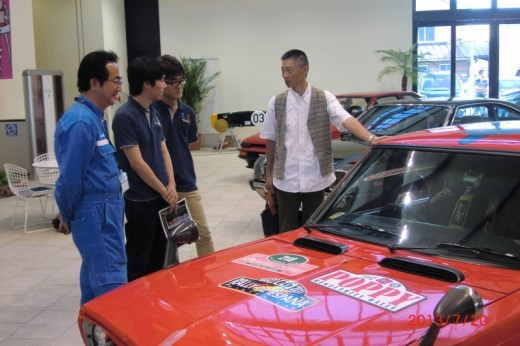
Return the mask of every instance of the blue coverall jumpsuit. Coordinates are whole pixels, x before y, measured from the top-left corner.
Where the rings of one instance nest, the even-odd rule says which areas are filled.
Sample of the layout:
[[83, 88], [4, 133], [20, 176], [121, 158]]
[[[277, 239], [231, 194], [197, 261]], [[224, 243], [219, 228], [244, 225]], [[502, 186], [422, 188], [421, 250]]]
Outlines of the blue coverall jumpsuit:
[[82, 305], [92, 299], [127, 282], [127, 272], [124, 233], [123, 227], [124, 207], [118, 168], [115, 156], [115, 150], [109, 140], [106, 124], [103, 118], [103, 112], [85, 97], [79, 96], [76, 103], [68, 109], [57, 124], [54, 137], [55, 141], [55, 152], [60, 169], [60, 175], [56, 185], [55, 197], [58, 205], [62, 220], [70, 225], [72, 236], [82, 258], [80, 275], [81, 301]]

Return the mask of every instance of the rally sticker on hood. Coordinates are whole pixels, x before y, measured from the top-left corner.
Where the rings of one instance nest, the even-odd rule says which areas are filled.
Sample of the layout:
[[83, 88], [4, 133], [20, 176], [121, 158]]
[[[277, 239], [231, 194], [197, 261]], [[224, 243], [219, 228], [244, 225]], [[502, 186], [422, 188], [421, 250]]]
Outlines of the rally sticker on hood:
[[342, 270], [338, 270], [333, 272], [311, 280], [312, 283], [325, 287], [332, 290], [391, 312], [396, 312], [415, 304], [427, 298], [426, 297], [410, 291], [401, 283], [391, 278], [374, 275], [363, 274], [359, 275]]
[[318, 266], [305, 263], [309, 261], [306, 257], [298, 255], [284, 254], [267, 255], [258, 253], [254, 253], [234, 260], [232, 262], [262, 269], [290, 276], [295, 276], [316, 268]]
[[307, 291], [302, 285], [295, 281], [276, 278], [265, 278], [255, 279], [244, 277], [239, 277], [219, 285], [221, 287], [238, 291], [255, 296], [290, 311], [300, 311], [317, 303], [316, 299], [311, 298], [306, 295]]

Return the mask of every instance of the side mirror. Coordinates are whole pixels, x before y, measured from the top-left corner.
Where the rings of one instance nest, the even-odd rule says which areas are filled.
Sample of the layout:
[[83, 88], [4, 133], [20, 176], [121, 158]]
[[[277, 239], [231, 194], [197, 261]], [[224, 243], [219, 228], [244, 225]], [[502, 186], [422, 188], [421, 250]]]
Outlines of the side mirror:
[[181, 223], [175, 227], [170, 231], [168, 235], [167, 244], [163, 269], [172, 267], [180, 263], [179, 259], [178, 250], [178, 246], [185, 244], [189, 244], [195, 241], [199, 238], [199, 235], [196, 223], [192, 219]]
[[460, 320], [461, 321], [469, 322], [481, 316], [483, 309], [483, 302], [479, 294], [473, 289], [467, 286], [461, 285], [454, 288], [445, 295], [437, 304], [434, 310], [433, 315], [435, 320], [431, 325], [420, 344], [420, 346], [429, 346], [434, 344], [440, 330], [441, 326], [456, 323]]

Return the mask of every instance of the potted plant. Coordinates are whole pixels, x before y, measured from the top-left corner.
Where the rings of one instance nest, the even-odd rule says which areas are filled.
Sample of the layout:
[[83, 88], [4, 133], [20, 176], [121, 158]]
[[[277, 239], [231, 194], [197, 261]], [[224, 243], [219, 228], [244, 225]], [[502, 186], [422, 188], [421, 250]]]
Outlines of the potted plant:
[[418, 73], [417, 62], [420, 57], [416, 51], [417, 45], [413, 45], [407, 50], [403, 51], [399, 49], [397, 50], [390, 49], [384, 50], [376, 50], [377, 53], [382, 55], [380, 59], [381, 62], [390, 64], [379, 73], [378, 78], [380, 81], [385, 75], [398, 74], [402, 75], [401, 86], [401, 91], [407, 91], [408, 79], [410, 79], [413, 85], [417, 83]]
[[[221, 73], [218, 71], [209, 76], [205, 76], [206, 66], [206, 61], [202, 59], [185, 57], [181, 57], [181, 62], [184, 68], [186, 82], [183, 91], [182, 101], [194, 109], [197, 123], [200, 123], [200, 113], [206, 99], [211, 91], [215, 87], [212, 83]], [[200, 148], [201, 139], [199, 134], [198, 148]], [[191, 148], [195, 150], [197, 146], [191, 146]]]
[[9, 188], [8, 183], [7, 176], [4, 170], [0, 169], [0, 198], [4, 197], [8, 197], [13, 196], [13, 195]]

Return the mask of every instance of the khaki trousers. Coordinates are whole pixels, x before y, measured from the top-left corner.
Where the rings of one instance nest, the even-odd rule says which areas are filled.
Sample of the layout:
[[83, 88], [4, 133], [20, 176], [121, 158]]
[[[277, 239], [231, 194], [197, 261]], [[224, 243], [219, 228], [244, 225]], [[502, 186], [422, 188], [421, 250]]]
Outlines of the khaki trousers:
[[196, 222], [199, 234], [199, 238], [196, 242], [196, 248], [198, 256], [209, 254], [215, 251], [213, 242], [204, 211], [201, 200], [201, 195], [198, 189], [191, 192], [178, 192], [178, 196], [179, 200], [185, 198], [192, 217], [195, 222]]

